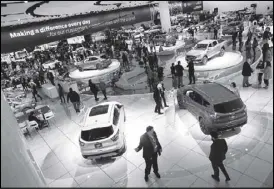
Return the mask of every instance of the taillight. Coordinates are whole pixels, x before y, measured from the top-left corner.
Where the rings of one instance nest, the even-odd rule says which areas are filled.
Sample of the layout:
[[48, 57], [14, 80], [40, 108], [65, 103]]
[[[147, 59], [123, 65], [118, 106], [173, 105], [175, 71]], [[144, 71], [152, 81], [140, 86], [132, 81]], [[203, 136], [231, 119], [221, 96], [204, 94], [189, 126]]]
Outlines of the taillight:
[[119, 128], [117, 132], [111, 139], [113, 141], [117, 141], [119, 138]]

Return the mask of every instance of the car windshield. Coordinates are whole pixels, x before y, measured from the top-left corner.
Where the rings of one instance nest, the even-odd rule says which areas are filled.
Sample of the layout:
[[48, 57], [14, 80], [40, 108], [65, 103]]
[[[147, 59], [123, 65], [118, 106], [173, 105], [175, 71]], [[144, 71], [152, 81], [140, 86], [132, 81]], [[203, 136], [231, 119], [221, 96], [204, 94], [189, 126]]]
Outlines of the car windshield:
[[110, 137], [114, 132], [113, 127], [111, 126], [107, 126], [109, 127], [105, 127], [93, 129], [85, 131], [82, 131], [81, 134], [81, 138], [86, 141], [94, 141], [104, 139]]
[[203, 50], [207, 48], [208, 44], [197, 44], [194, 49], [198, 49], [201, 50], [199, 49]]
[[241, 99], [238, 99], [234, 100], [227, 102], [222, 103], [214, 105], [214, 108], [215, 112], [220, 113], [229, 113], [234, 112], [242, 108], [243, 107], [243, 103]]
[[109, 105], [102, 105], [94, 107], [93, 107], [90, 112], [89, 115], [90, 116], [95, 116], [103, 114], [106, 114], [108, 111]]

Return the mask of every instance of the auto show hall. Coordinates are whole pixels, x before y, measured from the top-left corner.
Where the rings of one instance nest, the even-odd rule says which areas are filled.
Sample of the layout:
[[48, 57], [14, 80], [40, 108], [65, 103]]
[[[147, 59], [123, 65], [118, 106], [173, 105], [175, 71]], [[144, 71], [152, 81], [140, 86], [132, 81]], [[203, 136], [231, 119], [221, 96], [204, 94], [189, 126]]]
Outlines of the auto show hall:
[[[127, 148], [124, 154], [115, 158], [105, 158], [98, 160], [87, 160], [82, 157], [79, 145], [80, 126], [85, 111], [77, 115], [71, 105], [63, 105], [58, 102], [47, 100], [50, 107], [56, 115], [54, 119], [50, 121], [50, 126], [37, 131], [32, 130], [30, 136], [26, 136], [30, 150], [41, 169], [47, 184], [51, 187], [273, 187], [273, 81], [268, 90], [251, 88], [240, 88], [240, 96], [247, 106], [248, 118], [248, 123], [241, 128], [234, 131], [228, 131], [222, 134], [228, 144], [228, 151], [225, 163], [227, 170], [231, 177], [231, 181], [227, 182], [222, 174], [219, 183], [211, 179], [212, 169], [208, 156], [212, 142], [210, 137], [203, 134], [195, 117], [186, 110], [178, 109], [175, 91], [166, 92], [169, 107], [165, 108], [164, 115], [154, 114], [154, 101], [151, 94], [115, 96], [110, 96], [107, 101], [117, 101], [124, 105], [126, 116], [126, 142]], [[144, 176], [145, 163], [141, 152], [137, 153], [133, 150], [138, 146], [140, 137], [148, 125], [153, 125], [163, 148], [162, 154], [158, 160], [160, 180], [153, 174], [149, 174], [149, 181], [145, 183]], [[83, 99], [86, 108], [95, 105], [94, 99], [86, 95]]]

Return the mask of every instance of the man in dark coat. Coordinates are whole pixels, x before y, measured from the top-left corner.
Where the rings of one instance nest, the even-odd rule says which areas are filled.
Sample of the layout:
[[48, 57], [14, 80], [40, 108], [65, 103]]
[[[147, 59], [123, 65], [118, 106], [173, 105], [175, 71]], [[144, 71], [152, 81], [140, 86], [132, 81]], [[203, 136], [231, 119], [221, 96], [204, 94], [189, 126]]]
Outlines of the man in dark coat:
[[54, 80], [54, 76], [53, 76], [52, 72], [48, 71], [47, 74], [47, 78], [50, 80], [51, 84], [55, 86]]
[[32, 83], [32, 93], [35, 100], [37, 103], [36, 94], [42, 101], [42, 98], [38, 93], [36, 88], [36, 84], [34, 83]]
[[80, 111], [80, 97], [78, 93], [71, 88], [69, 88], [69, 93], [67, 95], [67, 103], [69, 103], [69, 99], [71, 101], [76, 112], [77, 113], [81, 112]]
[[98, 101], [99, 99], [97, 96], [99, 90], [97, 86], [93, 83], [92, 82], [90, 78], [89, 83], [90, 91], [94, 94], [95, 100]]
[[64, 95], [64, 91], [60, 83], [58, 83], [58, 91], [61, 102], [61, 103], [65, 103], [66, 102], [65, 99]]
[[192, 81], [194, 85], [195, 83], [195, 77], [194, 70], [195, 72], [194, 68], [194, 64], [192, 60], [191, 59], [188, 63], [187, 68], [188, 66], [189, 78], [189, 84], [192, 84]]
[[176, 73], [175, 71], [176, 75], [176, 78], [178, 86], [179, 89], [183, 84], [183, 70], [184, 70], [183, 66], [182, 66], [180, 61], [178, 61], [178, 63], [175, 67]]
[[249, 78], [253, 72], [252, 68], [251, 68], [249, 63], [247, 62], [248, 61], [244, 62], [242, 71], [243, 79], [243, 87], [248, 87], [252, 85], [249, 83]]
[[218, 30], [216, 25], [214, 28], [214, 39], [217, 39]]
[[219, 167], [227, 179], [225, 180], [227, 181], [231, 180], [224, 166], [223, 162], [226, 158], [225, 156], [227, 152], [228, 148], [225, 139], [220, 139], [218, 138], [218, 134], [215, 132], [211, 132], [210, 134], [212, 138], [213, 144], [212, 142], [209, 158], [211, 162], [212, 166], [212, 167], [214, 171], [214, 175], [211, 175], [213, 179], [219, 182], [220, 181], [219, 176]]
[[154, 89], [153, 97], [154, 99], [156, 104], [155, 109], [155, 113], [162, 114], [164, 114], [160, 112], [161, 106], [162, 106], [161, 103], [161, 98], [159, 88], [158, 90], [157, 85]]
[[162, 148], [157, 137], [156, 133], [151, 125], [146, 128], [146, 133], [145, 133], [141, 136], [139, 146], [136, 148], [135, 149], [136, 152], [139, 152], [142, 148], [143, 150], [143, 157], [145, 160], [146, 165], [145, 172], [145, 181], [148, 181], [148, 175], [149, 175], [151, 170], [151, 166], [153, 166], [153, 169], [155, 174], [157, 178], [160, 178], [160, 174], [158, 172], [158, 164], [157, 162], [158, 154], [161, 155], [162, 149]]

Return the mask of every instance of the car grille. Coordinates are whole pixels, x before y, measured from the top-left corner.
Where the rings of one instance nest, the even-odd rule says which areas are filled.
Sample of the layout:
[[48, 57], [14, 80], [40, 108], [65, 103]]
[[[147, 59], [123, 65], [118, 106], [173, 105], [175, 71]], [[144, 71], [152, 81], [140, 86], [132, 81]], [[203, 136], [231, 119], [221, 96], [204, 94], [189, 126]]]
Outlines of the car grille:
[[188, 55], [187, 54], [186, 59], [191, 60], [197, 59], [196, 58], [196, 56]]

